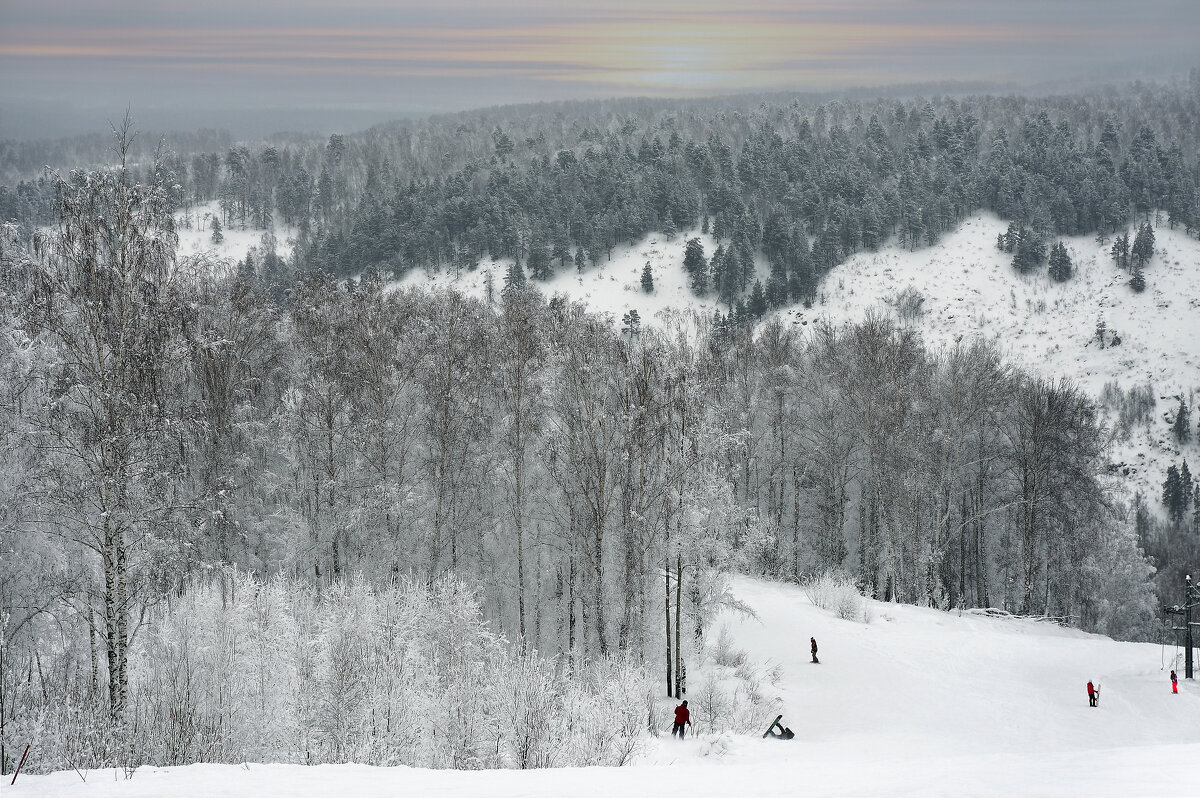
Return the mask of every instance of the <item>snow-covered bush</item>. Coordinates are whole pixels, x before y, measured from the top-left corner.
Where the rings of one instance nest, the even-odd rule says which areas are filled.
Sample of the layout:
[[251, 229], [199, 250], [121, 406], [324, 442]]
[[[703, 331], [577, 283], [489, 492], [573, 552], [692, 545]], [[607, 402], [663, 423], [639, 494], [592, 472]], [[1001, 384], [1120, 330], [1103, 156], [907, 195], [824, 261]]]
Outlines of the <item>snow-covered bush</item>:
[[804, 592], [811, 602], [817, 607], [833, 612], [840, 618], [847, 620], [859, 620], [863, 618], [863, 598], [855, 581], [847, 574], [839, 570], [828, 570], [804, 582]]
[[[458, 581], [404, 582], [382, 589], [355, 578], [318, 589], [280, 576], [265, 583], [243, 573], [223, 571], [195, 581], [158, 609], [131, 651], [129, 710], [119, 725], [109, 722], [106, 705], [80, 681], [82, 659], [64, 651], [55, 661], [72, 663], [73, 680], [47, 700], [20, 706], [5, 734], [33, 743], [30, 772], [114, 767], [132, 770], [144, 762], [157, 765], [255, 761], [315, 764], [341, 762], [462, 769], [627, 764], [639, 750], [654, 710], [652, 682], [646, 669], [627, 659], [606, 658], [579, 666], [569, 677], [556, 675], [554, 663], [531, 650], [520, 652], [488, 629], [475, 594]], [[21, 701], [33, 702], [41, 692], [24, 690]]]
[[716, 641], [712, 650], [712, 657], [715, 663], [722, 666], [736, 669], [743, 666], [747, 660], [746, 651], [735, 647], [728, 626], [723, 625], [719, 628]]

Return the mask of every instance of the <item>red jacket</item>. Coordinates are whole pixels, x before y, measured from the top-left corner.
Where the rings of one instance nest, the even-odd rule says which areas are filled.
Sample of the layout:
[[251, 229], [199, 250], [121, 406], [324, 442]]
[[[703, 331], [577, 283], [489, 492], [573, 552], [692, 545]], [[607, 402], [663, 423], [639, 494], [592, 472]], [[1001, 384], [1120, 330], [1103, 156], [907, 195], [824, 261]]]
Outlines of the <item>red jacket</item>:
[[1089, 696], [1094, 694], [1095, 690], [1093, 684], [1089, 681], [1087, 684], [1087, 692]]
[[689, 722], [690, 713], [688, 708], [681, 705], [675, 708], [675, 723], [684, 724]]

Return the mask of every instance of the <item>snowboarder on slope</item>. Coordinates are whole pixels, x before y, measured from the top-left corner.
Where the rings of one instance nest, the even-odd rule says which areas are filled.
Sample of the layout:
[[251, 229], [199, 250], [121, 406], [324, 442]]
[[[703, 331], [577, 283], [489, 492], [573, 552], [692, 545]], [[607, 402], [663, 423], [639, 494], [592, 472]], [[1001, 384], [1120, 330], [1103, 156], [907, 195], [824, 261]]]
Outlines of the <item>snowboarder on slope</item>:
[[1173, 669], [1170, 673], [1170, 678], [1172, 685], [1172, 692], [1177, 694], [1177, 677], [1176, 673]]
[[811, 643], [811, 647], [812, 663], [820, 664], [817, 655], [818, 647], [814, 636], [810, 638]]
[[1094, 707], [1098, 706], [1098, 692], [1090, 680], [1087, 684], [1087, 692], [1089, 700], [1089, 706]]
[[691, 725], [690, 716], [687, 700], [684, 700], [681, 705], [677, 706], [675, 710], [675, 718], [672, 733], [673, 738], [677, 733], [680, 740], [684, 739], [685, 731], [685, 726]]

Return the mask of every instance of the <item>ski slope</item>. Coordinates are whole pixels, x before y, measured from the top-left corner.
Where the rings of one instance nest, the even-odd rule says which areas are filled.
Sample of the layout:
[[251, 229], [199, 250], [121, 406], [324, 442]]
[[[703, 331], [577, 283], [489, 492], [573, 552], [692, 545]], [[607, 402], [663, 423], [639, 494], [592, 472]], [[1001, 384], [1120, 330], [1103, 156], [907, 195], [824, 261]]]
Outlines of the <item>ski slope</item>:
[[[5, 798], [119, 797], [286, 796], [488, 796], [536, 798], [681, 795], [690, 798], [785, 795], [827, 798], [857, 796], [1077, 796], [1115, 798], [1196, 795], [1194, 765], [1200, 755], [1200, 686], [1181, 680], [1181, 694], [1172, 696], [1167, 675], [1176, 650], [1155, 645], [1125, 643], [1037, 622], [959, 614], [867, 601], [871, 623], [843, 620], [812, 605], [800, 588], [741, 578], [734, 581], [734, 594], [754, 610], [756, 618], [730, 614], [719, 620], [760, 669], [778, 668], [784, 720], [797, 734], [793, 741], [764, 740], [757, 736], [701, 736], [681, 742], [665, 737], [650, 741], [640, 760], [627, 768], [465, 772], [359, 766], [221, 765], [139, 769], [128, 781], [121, 772], [93, 771], [84, 782], [73, 772], [21, 777], [15, 787], [4, 787]], [[1102, 684], [1099, 708], [1088, 707], [1084, 686], [1089, 678]], [[819, 641], [821, 665], [809, 663], [808, 637]]]

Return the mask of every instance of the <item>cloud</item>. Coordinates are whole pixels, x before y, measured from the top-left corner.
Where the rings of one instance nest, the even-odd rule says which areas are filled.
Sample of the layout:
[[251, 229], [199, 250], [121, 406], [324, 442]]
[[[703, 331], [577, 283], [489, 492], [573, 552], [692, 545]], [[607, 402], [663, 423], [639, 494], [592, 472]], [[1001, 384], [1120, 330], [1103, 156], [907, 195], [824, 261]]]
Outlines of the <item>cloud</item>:
[[742, 3], [707, 0], [582, 1], [518, 0], [351, 0], [332, 4], [309, 0], [214, 0], [208, 3], [69, 0], [0, 0], [0, 93], [11, 96], [24, 88], [47, 94], [95, 91], [164, 92], [175, 86], [218, 95], [302, 93], [307, 84], [317, 105], [332, 85], [340, 96], [395, 96], [398, 87], [440, 81], [486, 81], [496, 101], [517, 100], [531, 95], [584, 96], [607, 93], [689, 94], [764, 88], [822, 88], [899, 80], [1000, 79], [1035, 76], [1039, 69], [1087, 69], [1144, 47], [1158, 56], [1193, 55], [1200, 36], [1200, 4], [1189, 0], [1143, 0], [1136, 15], [1129, 15], [1125, 4], [1094, 0], [1009, 0], [1001, 3], [964, 0], [748, 0]]

